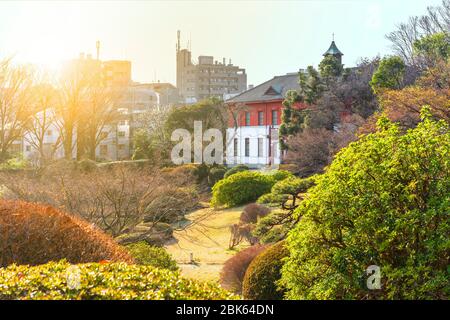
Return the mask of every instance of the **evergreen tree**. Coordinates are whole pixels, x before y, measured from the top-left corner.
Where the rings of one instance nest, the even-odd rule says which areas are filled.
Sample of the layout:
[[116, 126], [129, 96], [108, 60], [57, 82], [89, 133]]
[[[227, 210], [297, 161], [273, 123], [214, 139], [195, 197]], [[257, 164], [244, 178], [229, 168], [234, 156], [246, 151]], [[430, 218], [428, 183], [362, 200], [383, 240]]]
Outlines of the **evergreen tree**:
[[285, 99], [283, 102], [282, 121], [279, 132], [280, 136], [280, 146], [281, 150], [287, 150], [286, 139], [289, 136], [294, 135], [302, 131], [309, 111], [308, 109], [299, 109], [297, 105], [301, 103], [311, 106], [320, 98], [325, 88], [321, 79], [319, 72], [311, 66], [308, 66], [306, 72], [299, 72], [299, 84], [300, 88], [298, 91], [292, 90], [288, 91]]
[[322, 60], [319, 65], [319, 69], [321, 77], [325, 79], [331, 79], [336, 78], [342, 75], [344, 71], [343, 65], [340, 62], [336, 57], [331, 55], [326, 55]]

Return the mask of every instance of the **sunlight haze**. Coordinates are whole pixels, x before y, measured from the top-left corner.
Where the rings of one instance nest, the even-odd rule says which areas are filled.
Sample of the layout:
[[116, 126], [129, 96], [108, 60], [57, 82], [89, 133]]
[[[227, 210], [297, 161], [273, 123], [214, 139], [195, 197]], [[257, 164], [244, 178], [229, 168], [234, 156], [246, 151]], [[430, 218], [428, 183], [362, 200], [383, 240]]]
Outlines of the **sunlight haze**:
[[144, 82], [159, 81], [175, 83], [175, 47], [177, 30], [181, 30], [181, 46], [186, 47], [189, 40], [194, 60], [200, 55], [213, 55], [217, 60], [232, 59], [232, 63], [246, 69], [249, 84], [258, 84], [276, 75], [295, 71], [308, 65], [317, 65], [328, 46], [334, 32], [337, 45], [344, 53], [343, 61], [346, 66], [354, 66], [358, 58], [389, 54], [389, 44], [384, 35], [394, 29], [395, 25], [413, 15], [423, 13], [428, 5], [437, 5], [440, 1], [403, 0], [395, 1], [353, 1], [129, 1], [74, 2], [70, 1], [1, 1], [0, 6], [0, 52], [1, 56], [14, 55], [18, 61], [36, 63], [55, 69], [61, 61], [78, 57], [80, 52], [95, 54], [95, 41], [101, 40], [100, 55], [102, 59], [124, 59], [132, 61], [133, 80]]

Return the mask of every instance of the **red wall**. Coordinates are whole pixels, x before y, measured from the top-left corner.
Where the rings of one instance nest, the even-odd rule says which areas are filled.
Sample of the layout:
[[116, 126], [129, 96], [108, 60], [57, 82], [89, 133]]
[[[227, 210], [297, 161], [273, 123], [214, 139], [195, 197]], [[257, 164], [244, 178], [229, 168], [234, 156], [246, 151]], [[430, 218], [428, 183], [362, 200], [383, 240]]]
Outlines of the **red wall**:
[[[258, 126], [258, 112], [260, 111], [264, 112], [264, 123], [261, 125], [272, 125], [272, 110], [276, 110], [278, 117], [277, 125], [281, 124], [281, 118], [282, 100], [277, 101], [273, 101], [265, 103], [266, 102], [261, 102], [247, 103], [246, 106], [247, 107], [245, 111], [241, 111], [240, 113], [238, 126], [245, 126], [245, 113], [248, 112], [250, 113], [250, 126]], [[232, 118], [229, 123], [229, 127], [235, 127]]]
[[[245, 113], [250, 111], [250, 126], [258, 126], [258, 111], [264, 111], [264, 121], [263, 125], [272, 125], [272, 110], [276, 110], [278, 114], [278, 118], [277, 125], [281, 125], [282, 105], [283, 100], [278, 100], [278, 101], [246, 103], [246, 111], [241, 111], [240, 113], [238, 126], [245, 126]], [[306, 106], [298, 103], [294, 105], [294, 108], [306, 108]], [[234, 123], [232, 118], [230, 116], [229, 127], [234, 127]]]

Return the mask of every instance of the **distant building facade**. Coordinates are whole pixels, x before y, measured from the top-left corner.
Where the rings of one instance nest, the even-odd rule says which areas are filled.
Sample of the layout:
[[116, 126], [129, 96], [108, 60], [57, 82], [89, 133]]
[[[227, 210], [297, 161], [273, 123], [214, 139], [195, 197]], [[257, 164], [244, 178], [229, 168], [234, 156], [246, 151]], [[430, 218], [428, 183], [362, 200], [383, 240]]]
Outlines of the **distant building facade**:
[[298, 72], [281, 76], [277, 76], [261, 84], [230, 99], [225, 101], [233, 109], [238, 110], [237, 123], [230, 122], [227, 132], [227, 144], [226, 163], [230, 165], [244, 164], [256, 168], [281, 164], [281, 156], [278, 139], [278, 131], [281, 121], [282, 103], [285, 97], [287, 91], [299, 89], [298, 80]]
[[[129, 159], [133, 153], [133, 134], [139, 127], [139, 116], [146, 112], [155, 108], [160, 108], [178, 103], [180, 99], [176, 87], [169, 83], [154, 83], [142, 84], [132, 82], [131, 71], [131, 61], [119, 60], [100, 61], [98, 51], [96, 60], [90, 55], [81, 54], [78, 58], [66, 62], [62, 70], [62, 77], [68, 79], [89, 80], [89, 85], [102, 86], [120, 92], [120, 99], [110, 106], [117, 111], [118, 116], [114, 117], [114, 121], [103, 126], [100, 133], [100, 142], [95, 151], [95, 159], [109, 161]], [[61, 134], [61, 121], [55, 111], [54, 106], [50, 106], [45, 110], [37, 113], [34, 117], [35, 122], [40, 123], [43, 116], [50, 121], [37, 141], [37, 132], [25, 131], [22, 138], [15, 141], [9, 151], [13, 154], [21, 154], [27, 159], [38, 165], [40, 161], [64, 158], [65, 154]], [[79, 138], [75, 127], [74, 129], [72, 159], [79, 158]]]
[[62, 72], [63, 77], [68, 77], [74, 74], [79, 74], [88, 77], [96, 77], [97, 81], [101, 84], [108, 87], [128, 87], [131, 83], [131, 61], [125, 60], [116, 60], [102, 61], [98, 59], [94, 59], [91, 54], [80, 53], [79, 58], [68, 61], [64, 64]]
[[225, 57], [222, 62], [215, 60], [213, 56], [198, 56], [198, 63], [193, 63], [190, 49], [181, 49], [180, 44], [180, 33], [178, 30], [178, 39], [176, 47], [176, 85], [183, 102], [186, 103], [193, 103], [206, 98], [215, 96], [222, 97], [227, 94], [235, 94], [245, 91], [247, 87], [247, 77], [245, 69], [239, 67], [232, 64], [230, 59], [227, 65]]
[[[298, 71], [281, 76], [277, 76], [265, 82], [231, 98], [224, 101], [232, 110], [238, 110], [237, 123], [230, 122], [227, 131], [227, 138], [226, 161], [227, 165], [231, 166], [239, 164], [244, 164], [250, 167], [257, 168], [275, 166], [282, 163], [282, 154], [279, 145], [279, 137], [278, 133], [281, 122], [281, 116], [283, 108], [283, 102], [289, 90], [296, 90], [300, 89], [298, 81]], [[333, 39], [329, 48], [322, 56], [332, 55], [336, 57], [342, 65], [343, 54], [337, 47]], [[293, 107], [300, 108], [306, 107], [300, 103]], [[304, 72], [303, 68], [299, 72]]]

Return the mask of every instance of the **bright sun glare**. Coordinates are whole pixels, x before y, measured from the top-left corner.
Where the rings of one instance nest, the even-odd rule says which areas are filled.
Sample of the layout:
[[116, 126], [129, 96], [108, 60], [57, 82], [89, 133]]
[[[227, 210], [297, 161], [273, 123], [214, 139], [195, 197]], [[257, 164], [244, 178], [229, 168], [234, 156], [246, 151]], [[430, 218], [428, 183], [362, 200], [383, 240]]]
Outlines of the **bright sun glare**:
[[13, 43], [11, 47], [17, 48], [15, 52], [8, 53], [13, 56], [19, 61], [26, 63], [31, 63], [49, 70], [55, 72], [59, 69], [63, 61], [70, 59], [75, 57], [79, 49], [79, 41], [85, 36], [79, 26], [81, 22], [78, 12], [69, 6], [60, 6], [57, 12], [46, 6], [41, 4], [40, 6], [35, 6], [31, 5], [20, 12], [14, 22], [14, 37], [9, 40]]

